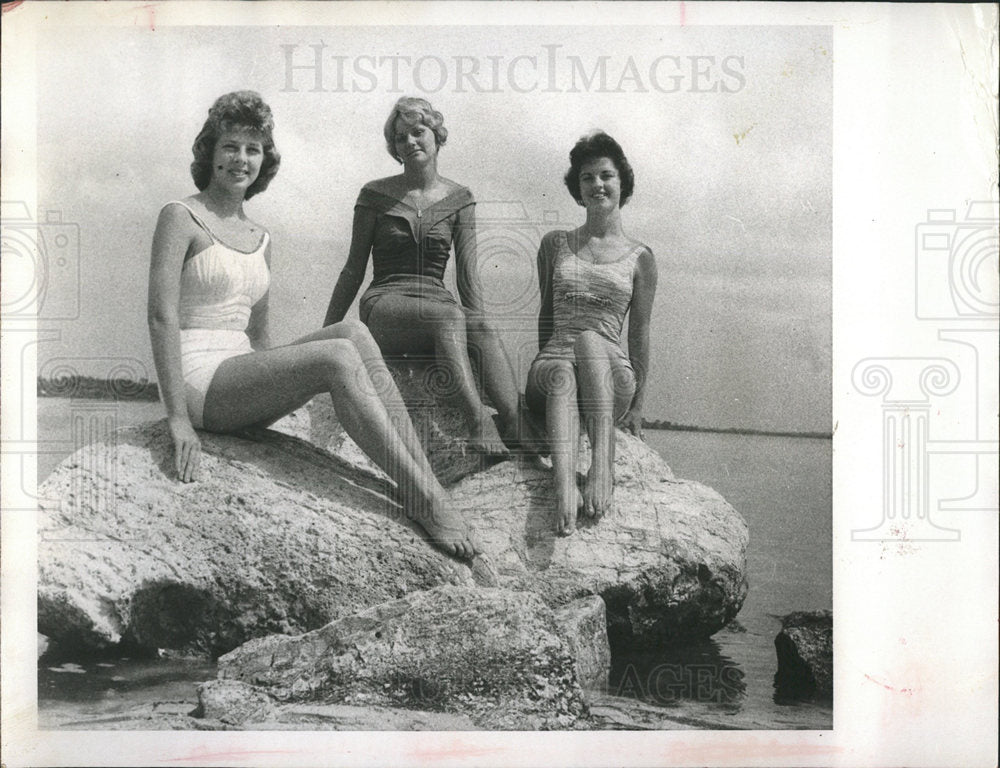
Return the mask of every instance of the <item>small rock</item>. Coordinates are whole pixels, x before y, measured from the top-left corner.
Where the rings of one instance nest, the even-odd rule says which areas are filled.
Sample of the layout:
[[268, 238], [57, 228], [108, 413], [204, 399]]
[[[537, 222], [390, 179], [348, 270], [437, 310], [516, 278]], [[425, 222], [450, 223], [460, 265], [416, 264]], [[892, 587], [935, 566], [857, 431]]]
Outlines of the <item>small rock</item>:
[[833, 690], [833, 631], [832, 612], [827, 610], [808, 612], [794, 612], [782, 618], [782, 628], [775, 638], [778, 669], [774, 680], [776, 700], [832, 700]]
[[605, 690], [611, 663], [611, 653], [608, 639], [605, 607], [604, 602], [599, 596], [593, 595], [576, 600], [555, 611], [555, 618], [575, 662], [577, 676], [584, 690]]
[[214, 680], [199, 685], [197, 689], [199, 704], [194, 716], [211, 720], [217, 720], [228, 725], [242, 725], [248, 723], [258, 723], [268, 721], [275, 716], [275, 702], [266, 692], [245, 683], [233, 680]]

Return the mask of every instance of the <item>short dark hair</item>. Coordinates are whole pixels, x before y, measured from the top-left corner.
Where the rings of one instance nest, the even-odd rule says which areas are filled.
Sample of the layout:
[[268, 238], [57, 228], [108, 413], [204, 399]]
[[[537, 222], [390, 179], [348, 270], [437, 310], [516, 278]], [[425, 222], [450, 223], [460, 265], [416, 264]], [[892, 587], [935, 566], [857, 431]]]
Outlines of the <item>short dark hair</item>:
[[208, 187], [213, 174], [212, 159], [216, 143], [221, 135], [227, 131], [244, 130], [260, 136], [264, 154], [259, 175], [246, 191], [246, 200], [265, 190], [277, 172], [280, 165], [280, 154], [275, 147], [272, 134], [274, 126], [271, 109], [255, 91], [237, 91], [220, 96], [211, 107], [206, 121], [192, 147], [194, 158], [190, 168], [192, 177], [197, 188], [202, 191]]
[[563, 179], [570, 193], [579, 205], [583, 205], [579, 177], [583, 165], [593, 160], [606, 157], [615, 165], [621, 180], [621, 192], [618, 206], [623, 207], [634, 191], [634, 172], [618, 142], [604, 131], [597, 131], [579, 139], [570, 152], [570, 167]]

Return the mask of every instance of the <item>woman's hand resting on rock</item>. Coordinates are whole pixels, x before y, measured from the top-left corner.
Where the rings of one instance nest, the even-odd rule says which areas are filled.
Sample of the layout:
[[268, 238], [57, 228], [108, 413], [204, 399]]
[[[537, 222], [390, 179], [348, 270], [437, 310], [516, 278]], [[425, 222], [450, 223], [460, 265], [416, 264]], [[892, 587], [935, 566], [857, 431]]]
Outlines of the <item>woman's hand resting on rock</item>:
[[200, 440], [189, 419], [178, 416], [178, 418], [168, 418], [168, 426], [174, 447], [175, 466], [179, 479], [184, 482], [191, 482], [197, 479], [200, 464], [201, 448]]

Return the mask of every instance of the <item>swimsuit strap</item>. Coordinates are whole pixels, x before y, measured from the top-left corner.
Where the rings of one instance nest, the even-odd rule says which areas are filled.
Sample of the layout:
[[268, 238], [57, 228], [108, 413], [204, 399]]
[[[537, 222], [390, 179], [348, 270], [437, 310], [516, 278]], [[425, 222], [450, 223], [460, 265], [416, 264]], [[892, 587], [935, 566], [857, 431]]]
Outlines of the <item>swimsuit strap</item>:
[[164, 209], [167, 205], [175, 204], [179, 205], [186, 209], [197, 225], [204, 230], [211, 239], [213, 245], [217, 244], [231, 251], [245, 255], [251, 255], [259, 252], [265, 247], [269, 240], [269, 232], [265, 229], [258, 245], [251, 251], [244, 251], [229, 245], [215, 235], [214, 233], [204, 221], [189, 205], [182, 201], [176, 200], [171, 201], [164, 205]]
[[167, 203], [164, 208], [168, 205], [175, 204], [179, 205], [186, 209], [192, 218], [209, 236], [212, 239], [213, 243], [220, 242], [218, 239], [207, 225], [201, 218], [189, 205], [182, 201], [176, 200]]

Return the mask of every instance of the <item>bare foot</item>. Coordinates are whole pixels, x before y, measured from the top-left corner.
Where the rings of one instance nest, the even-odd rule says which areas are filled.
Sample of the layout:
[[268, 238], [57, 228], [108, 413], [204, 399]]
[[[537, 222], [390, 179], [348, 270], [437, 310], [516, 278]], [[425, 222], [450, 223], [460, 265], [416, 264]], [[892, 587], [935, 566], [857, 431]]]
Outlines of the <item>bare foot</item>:
[[601, 461], [596, 455], [592, 461], [584, 486], [584, 498], [583, 511], [588, 517], [599, 518], [611, 511], [613, 498], [614, 484], [613, 468], [610, 461]]
[[416, 513], [411, 515], [411, 519], [423, 527], [432, 543], [450, 555], [469, 560], [482, 549], [474, 542], [472, 530], [464, 519], [446, 500], [428, 506]]
[[509, 450], [505, 444], [492, 418], [487, 415], [482, 418], [470, 429], [469, 444], [473, 450], [489, 456], [505, 457], [509, 455]]
[[572, 497], [567, 500], [560, 497], [557, 501], [557, 509], [558, 513], [556, 530], [559, 535], [571, 535], [575, 530], [578, 511], [583, 505], [583, 498], [578, 488], [574, 487]]

